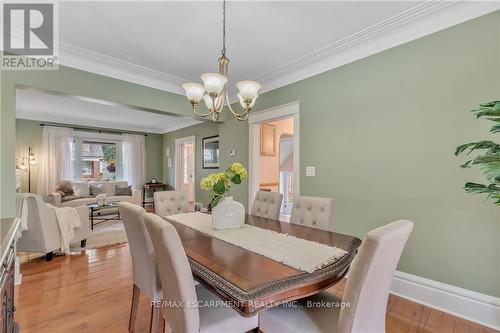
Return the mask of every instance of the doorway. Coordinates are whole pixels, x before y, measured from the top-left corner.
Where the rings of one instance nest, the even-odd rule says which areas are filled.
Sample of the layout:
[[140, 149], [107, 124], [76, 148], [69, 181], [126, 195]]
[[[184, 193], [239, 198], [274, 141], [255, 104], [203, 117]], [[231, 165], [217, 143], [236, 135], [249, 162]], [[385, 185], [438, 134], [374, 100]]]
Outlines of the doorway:
[[195, 200], [195, 186], [194, 182], [195, 176], [195, 136], [180, 138], [175, 141], [176, 150], [175, 151], [175, 172], [176, 190], [182, 191], [187, 194], [189, 204], [193, 204]]
[[299, 106], [297, 102], [252, 114], [249, 118], [250, 131], [249, 168], [249, 207], [252, 206], [255, 195], [258, 190], [280, 192], [283, 196], [283, 200], [280, 213], [280, 220], [289, 221], [290, 216], [293, 205], [293, 197], [299, 194], [299, 179], [300, 175], [299, 164]]

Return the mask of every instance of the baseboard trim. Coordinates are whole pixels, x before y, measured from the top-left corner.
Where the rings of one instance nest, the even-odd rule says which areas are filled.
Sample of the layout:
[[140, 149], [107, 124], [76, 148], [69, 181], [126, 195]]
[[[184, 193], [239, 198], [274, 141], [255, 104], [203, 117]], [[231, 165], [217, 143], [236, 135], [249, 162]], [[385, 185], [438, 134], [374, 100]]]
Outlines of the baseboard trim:
[[485, 326], [498, 330], [500, 330], [500, 298], [468, 290], [403, 272], [396, 271], [392, 282], [391, 293], [424, 305]]

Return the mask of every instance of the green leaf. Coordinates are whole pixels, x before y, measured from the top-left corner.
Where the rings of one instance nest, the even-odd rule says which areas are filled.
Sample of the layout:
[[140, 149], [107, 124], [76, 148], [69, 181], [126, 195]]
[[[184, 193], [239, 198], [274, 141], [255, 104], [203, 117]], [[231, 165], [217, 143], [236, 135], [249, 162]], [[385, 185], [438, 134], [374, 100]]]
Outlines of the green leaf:
[[485, 149], [489, 149], [491, 153], [495, 153], [500, 152], [500, 145], [492, 141], [488, 141], [484, 140], [482, 141], [469, 143], [461, 145], [456, 148], [455, 155], [458, 155], [468, 149], [467, 155], [474, 151], [474, 150]]
[[475, 110], [471, 110], [476, 116], [478, 118], [487, 116], [490, 117], [500, 117], [500, 101], [493, 101], [485, 104], [481, 104], [479, 108]]
[[236, 174], [235, 175], [232, 179], [231, 177], [231, 181], [235, 184], [240, 184], [241, 182], [241, 180], [240, 175]]
[[213, 188], [215, 193], [221, 195], [225, 193], [226, 188], [223, 180], [219, 180], [214, 186]]
[[492, 133], [496, 133], [500, 132], [500, 124], [495, 124], [495, 125], [491, 127], [490, 132]]

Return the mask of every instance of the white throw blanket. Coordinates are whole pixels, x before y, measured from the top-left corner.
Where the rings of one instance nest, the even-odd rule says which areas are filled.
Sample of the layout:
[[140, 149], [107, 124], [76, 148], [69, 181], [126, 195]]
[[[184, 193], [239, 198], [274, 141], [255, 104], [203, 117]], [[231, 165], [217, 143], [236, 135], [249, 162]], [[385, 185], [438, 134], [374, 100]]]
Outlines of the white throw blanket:
[[54, 207], [60, 231], [61, 239], [61, 252], [65, 253], [69, 252], [70, 246], [70, 241], [74, 239], [75, 235], [73, 230], [81, 227], [81, 223], [80, 218], [76, 209], [72, 207]]
[[235, 229], [215, 230], [212, 225], [211, 216], [203, 213], [196, 212], [194, 213], [183, 213], [164, 217], [179, 223], [213, 237], [255, 253], [262, 255], [297, 269], [310, 273], [336, 261], [347, 253], [342, 249], [280, 233], [246, 224], [241, 229]]
[[27, 198], [35, 196], [34, 194], [30, 193], [18, 193], [16, 196], [16, 217], [20, 219], [20, 226], [22, 226], [18, 229], [16, 237], [18, 238], [21, 237], [23, 231], [27, 230], [28, 228], [28, 211]]

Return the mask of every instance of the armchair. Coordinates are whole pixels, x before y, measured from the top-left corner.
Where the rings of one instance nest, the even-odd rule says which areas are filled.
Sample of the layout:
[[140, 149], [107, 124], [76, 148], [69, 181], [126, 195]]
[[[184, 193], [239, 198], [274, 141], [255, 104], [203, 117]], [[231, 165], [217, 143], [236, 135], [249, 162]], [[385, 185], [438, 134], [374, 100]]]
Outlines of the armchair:
[[[43, 200], [39, 195], [26, 198], [28, 207], [28, 229], [23, 232], [17, 243], [17, 250], [20, 251], [46, 253], [46, 261], [52, 260], [53, 252], [61, 248], [61, 237], [55, 211], [46, 203]], [[89, 224], [89, 212], [86, 206], [76, 208], [81, 221], [81, 227], [74, 230], [75, 236], [72, 242], [80, 241], [83, 248], [86, 243], [86, 239], [90, 231]]]

